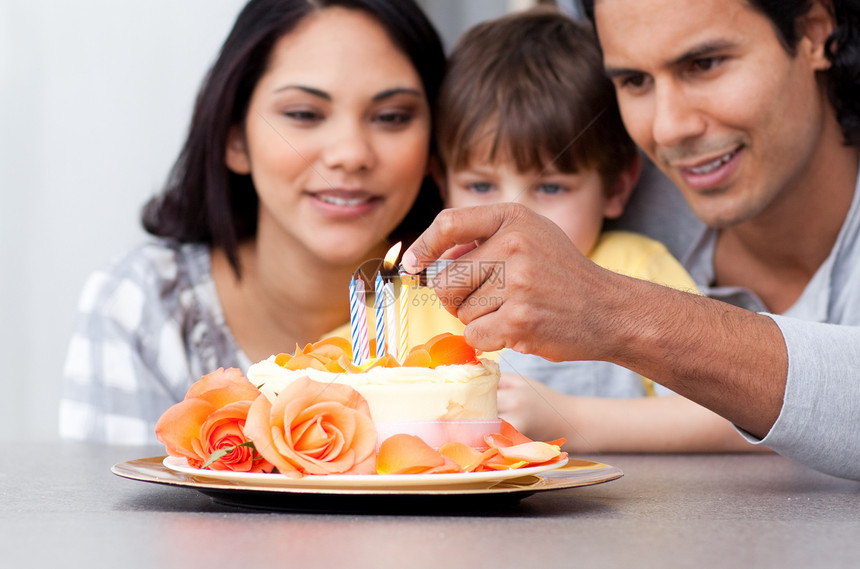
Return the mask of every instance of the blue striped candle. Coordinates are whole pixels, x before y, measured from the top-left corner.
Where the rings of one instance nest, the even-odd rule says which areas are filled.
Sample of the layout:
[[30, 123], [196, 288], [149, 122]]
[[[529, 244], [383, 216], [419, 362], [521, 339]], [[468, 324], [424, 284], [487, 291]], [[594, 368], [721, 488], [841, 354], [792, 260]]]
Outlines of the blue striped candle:
[[350, 328], [351, 334], [352, 356], [353, 363], [359, 364], [360, 342], [360, 335], [358, 323], [358, 298], [356, 288], [356, 278], [351, 278], [349, 286], [350, 314]]
[[375, 280], [375, 321], [376, 343], [376, 357], [380, 358], [386, 355], [386, 332], [385, 309], [384, 280], [378, 271]]
[[369, 341], [365, 301], [364, 282], [361, 278], [356, 278], [351, 279], [349, 288], [350, 302], [350, 324], [353, 358], [353, 363], [360, 365], [370, 360], [369, 349]]

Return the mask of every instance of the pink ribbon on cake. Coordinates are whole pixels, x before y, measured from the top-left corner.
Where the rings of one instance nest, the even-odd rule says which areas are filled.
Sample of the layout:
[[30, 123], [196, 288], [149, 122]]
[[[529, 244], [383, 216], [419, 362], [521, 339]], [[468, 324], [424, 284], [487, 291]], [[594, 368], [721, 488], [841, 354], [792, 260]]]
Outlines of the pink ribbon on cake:
[[434, 449], [438, 450], [447, 442], [460, 442], [477, 450], [483, 451], [489, 447], [483, 438], [487, 435], [501, 432], [501, 419], [494, 420], [431, 420], [384, 422], [375, 422], [377, 433], [377, 448], [386, 439], [396, 434], [404, 433], [417, 436]]

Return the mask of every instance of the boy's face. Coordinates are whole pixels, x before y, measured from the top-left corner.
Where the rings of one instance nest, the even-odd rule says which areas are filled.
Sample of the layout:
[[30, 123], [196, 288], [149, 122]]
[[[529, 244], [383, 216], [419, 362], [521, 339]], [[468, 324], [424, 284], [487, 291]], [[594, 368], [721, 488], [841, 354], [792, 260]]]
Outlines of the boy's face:
[[595, 6], [595, 17], [606, 68], [615, 84], [623, 120], [632, 138], [679, 187], [694, 211], [706, 223], [715, 227], [728, 227], [756, 217], [792, 190], [810, 186], [808, 166], [820, 139], [827, 103], [815, 73], [829, 65], [812, 39], [821, 36], [820, 27], [808, 27], [793, 58], [783, 47], [770, 20], [741, 0], [598, 0]]
[[587, 255], [594, 246], [600, 234], [604, 218], [619, 216], [623, 210], [623, 204], [618, 205], [617, 200], [607, 197], [602, 179], [597, 170], [583, 170], [574, 174], [559, 173], [550, 166], [543, 170], [518, 171], [511, 160], [498, 159], [492, 163], [487, 160], [473, 160], [462, 169], [448, 168], [445, 174], [445, 207], [463, 207], [505, 202], [517, 202], [552, 220], [565, 232], [581, 252]]

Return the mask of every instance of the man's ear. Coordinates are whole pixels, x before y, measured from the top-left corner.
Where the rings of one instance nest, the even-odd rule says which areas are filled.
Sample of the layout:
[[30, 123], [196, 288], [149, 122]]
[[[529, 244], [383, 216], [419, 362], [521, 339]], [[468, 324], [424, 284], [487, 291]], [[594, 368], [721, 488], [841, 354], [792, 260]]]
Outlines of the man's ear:
[[614, 219], [620, 217], [623, 213], [627, 203], [640, 177], [642, 170], [642, 159], [637, 150], [634, 157], [624, 170], [620, 172], [612, 186], [609, 190], [607, 196], [607, 200], [604, 209], [604, 217], [608, 219]]
[[801, 30], [801, 38], [797, 49], [807, 56], [812, 63], [813, 69], [817, 71], [829, 69], [831, 64], [826, 55], [826, 48], [827, 40], [836, 28], [836, 19], [832, 0], [814, 0], [810, 9], [805, 15], [800, 18], [798, 29]]
[[429, 158], [428, 165], [428, 172], [439, 189], [443, 202], [447, 202], [448, 194], [447, 180], [445, 173], [445, 169], [438, 157], [434, 155]]
[[233, 125], [230, 129], [228, 136], [225, 152], [225, 162], [228, 168], [236, 174], [245, 175], [250, 173], [250, 160], [248, 154], [244, 130], [240, 125]]

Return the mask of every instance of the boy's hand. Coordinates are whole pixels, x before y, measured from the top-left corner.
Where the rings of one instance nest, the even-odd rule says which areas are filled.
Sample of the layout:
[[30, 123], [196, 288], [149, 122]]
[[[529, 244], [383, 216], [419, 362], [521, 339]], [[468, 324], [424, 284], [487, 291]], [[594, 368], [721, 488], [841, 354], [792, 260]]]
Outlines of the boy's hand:
[[556, 409], [556, 404], [565, 396], [536, 380], [512, 373], [502, 373], [500, 379], [498, 393], [498, 409], [500, 418], [504, 419], [525, 435], [535, 440], [553, 440], [566, 434], [571, 427], [565, 423], [564, 415], [565, 409]]

